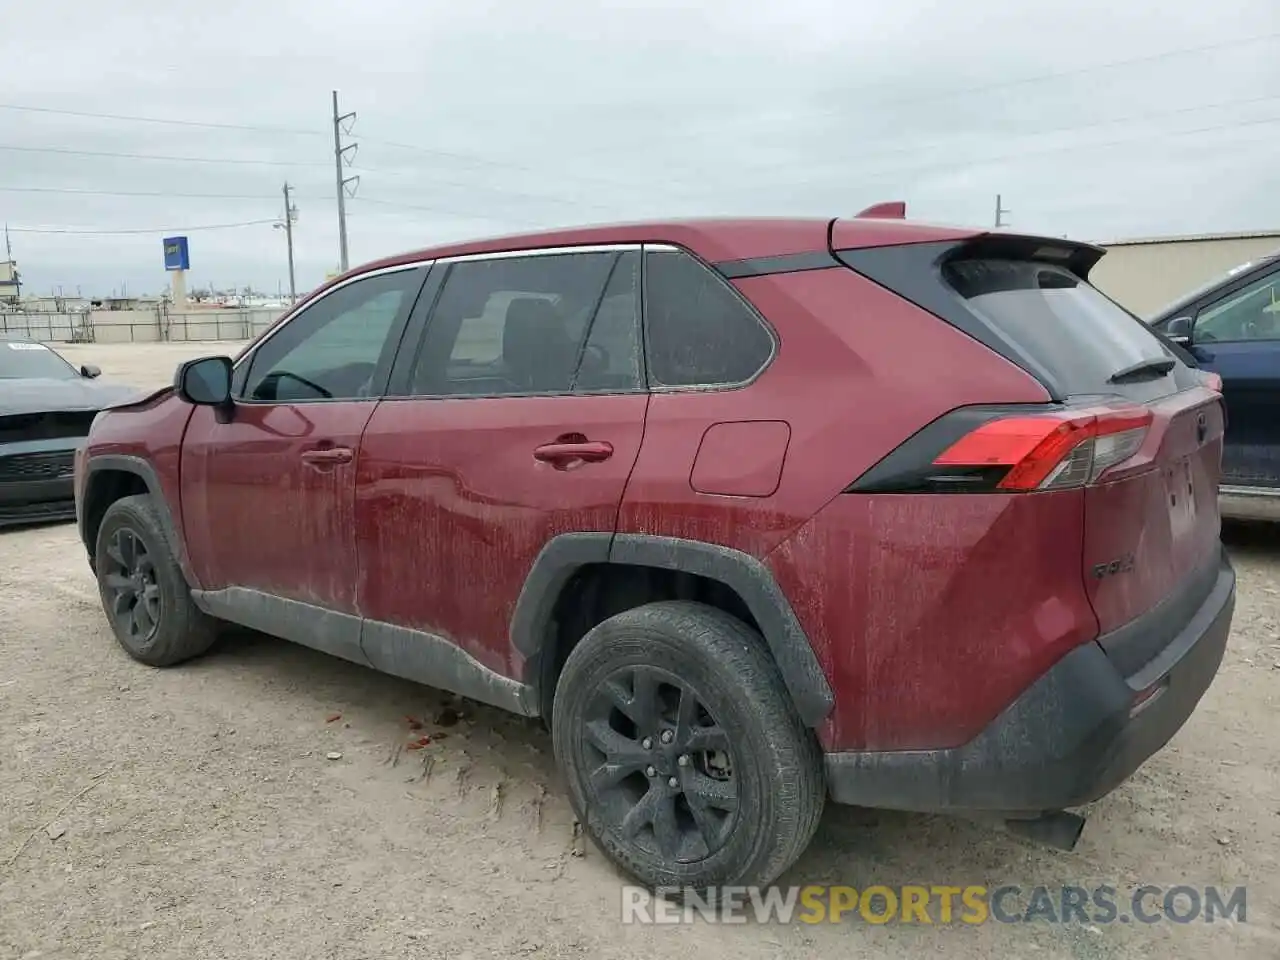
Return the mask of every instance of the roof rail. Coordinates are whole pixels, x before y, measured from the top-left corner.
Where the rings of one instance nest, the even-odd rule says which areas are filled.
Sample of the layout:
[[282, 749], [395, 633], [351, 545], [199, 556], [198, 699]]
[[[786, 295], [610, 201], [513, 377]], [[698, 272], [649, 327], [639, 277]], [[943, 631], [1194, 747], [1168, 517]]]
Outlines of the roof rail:
[[869, 207], [856, 214], [854, 218], [900, 219], [905, 219], [906, 211], [905, 201], [890, 201], [876, 204]]

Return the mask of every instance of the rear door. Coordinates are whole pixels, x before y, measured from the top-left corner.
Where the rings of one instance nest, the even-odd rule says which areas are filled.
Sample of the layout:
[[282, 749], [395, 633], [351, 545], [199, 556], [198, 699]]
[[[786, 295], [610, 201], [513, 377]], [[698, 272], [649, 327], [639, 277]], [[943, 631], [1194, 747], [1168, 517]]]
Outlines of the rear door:
[[639, 250], [633, 247], [463, 258], [448, 264], [428, 317], [431, 282], [411, 328], [426, 326], [416, 346], [408, 338], [396, 365], [391, 396], [379, 405], [364, 432], [357, 483], [356, 517], [360, 602], [366, 621], [364, 651], [375, 667], [404, 676], [415, 676], [420, 650], [438, 637], [453, 642], [486, 668], [511, 677], [519, 670], [507, 636], [516, 601], [538, 553], [558, 533], [614, 532], [621, 498], [641, 445], [648, 399], [641, 367], [639, 323]]
[[1280, 488], [1280, 266], [1265, 275], [1226, 288], [1219, 296], [1201, 304], [1195, 312], [1191, 340], [1187, 346], [1201, 367], [1221, 376], [1228, 415], [1223, 462], [1223, 484]]
[[1098, 254], [1090, 248], [1046, 239], [992, 236], [954, 244], [929, 244], [851, 252], [841, 259], [887, 286], [910, 286], [904, 294], [994, 348], [1038, 378], [1057, 402], [1073, 408], [1107, 407], [1135, 412], [1135, 429], [1095, 442], [1094, 463], [1109, 462], [1116, 466], [1089, 477], [1083, 496], [1084, 546], [1081, 571], [1102, 633], [1112, 631], [1146, 612], [1171, 595], [1211, 589], [1207, 571], [1217, 566], [1219, 527], [1217, 501], [1224, 417], [1221, 399], [1144, 324], [1087, 283], [1087, 272]]

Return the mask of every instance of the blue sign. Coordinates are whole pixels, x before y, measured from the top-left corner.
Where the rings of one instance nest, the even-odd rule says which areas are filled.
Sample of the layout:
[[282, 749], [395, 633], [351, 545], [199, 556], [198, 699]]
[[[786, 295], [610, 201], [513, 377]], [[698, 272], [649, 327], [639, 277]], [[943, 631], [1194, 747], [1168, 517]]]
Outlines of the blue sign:
[[188, 237], [169, 237], [163, 240], [165, 269], [170, 271], [177, 270], [186, 270], [190, 269]]

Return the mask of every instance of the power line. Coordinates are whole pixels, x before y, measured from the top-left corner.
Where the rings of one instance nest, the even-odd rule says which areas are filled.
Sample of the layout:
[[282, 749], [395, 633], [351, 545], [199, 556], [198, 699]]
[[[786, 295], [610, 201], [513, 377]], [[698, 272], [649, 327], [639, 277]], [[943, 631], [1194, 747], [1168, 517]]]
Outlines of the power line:
[[[268, 195], [234, 194], [213, 194], [159, 191], [139, 191], [17, 186], [0, 185], [0, 192], [12, 192], [66, 195], [80, 195], [136, 198], [233, 200], [274, 202], [276, 197]], [[354, 202], [428, 212], [446, 216], [460, 217], [497, 222], [508, 222], [530, 224], [534, 222], [510, 216], [494, 217], [470, 211], [400, 202], [384, 199], [360, 196], [353, 198]], [[299, 198], [317, 202], [335, 202], [333, 197], [306, 195]]]
[[46, 187], [7, 186], [0, 185], [0, 191], [13, 192], [126, 197], [145, 197], [191, 199], [244, 200], [274, 200], [274, 196], [238, 194], [215, 194], [156, 191], [127, 191]]
[[[915, 95], [857, 104], [861, 106], [882, 106], [931, 101], [1061, 79], [1211, 51], [1268, 42], [1280, 38], [1280, 31], [1164, 51], [1146, 55], [1059, 71], [928, 94]], [[331, 136], [330, 132], [315, 129], [291, 128], [263, 125], [239, 124], [62, 109], [0, 102], [0, 110], [123, 122], [130, 122], [299, 136]], [[363, 137], [364, 142], [466, 162], [473, 165], [507, 169], [545, 175], [548, 170], [512, 162], [489, 158], [470, 153], [442, 150], [377, 138]], [[562, 179], [577, 180], [633, 189], [636, 184], [591, 175], [558, 173]], [[852, 91], [842, 91], [840, 96], [845, 97], [886, 86], [881, 84]], [[847, 112], [847, 106], [826, 109], [820, 113]], [[207, 162], [192, 158], [185, 162]]]
[[1075, 68], [967, 87], [960, 87], [934, 93], [919, 94], [868, 101], [856, 99], [859, 95], [892, 86], [890, 81], [840, 92], [840, 97], [846, 99], [855, 98], [852, 103], [809, 111], [809, 116], [823, 116], [848, 113], [855, 109], [931, 102], [1086, 75], [1093, 73], [1118, 69], [1189, 55], [1274, 41], [1280, 37], [1280, 31], [1177, 49]]
[[89, 150], [53, 147], [39, 147], [23, 145], [0, 144], [0, 151], [49, 154], [103, 158], [190, 163], [239, 165], [298, 166], [328, 166], [324, 163], [315, 161], [294, 161], [248, 158], [181, 156], [146, 154]]
[[275, 219], [266, 219], [229, 223], [174, 227], [115, 229], [75, 228], [11, 227], [12, 232], [33, 234], [90, 235], [177, 234], [200, 231], [228, 229], [270, 224], [276, 223]]
[[541, 222], [529, 220], [504, 214], [500, 217], [489, 216], [475, 212], [441, 207], [433, 205], [429, 206], [420, 205], [363, 196], [353, 198], [354, 202], [365, 204], [372, 204], [406, 210], [427, 212], [441, 215], [482, 221], [515, 223], [528, 226], [544, 226]]
[[[896, 178], [898, 174], [926, 172], [933, 170], [959, 171], [968, 166], [983, 165], [1024, 158], [1063, 152], [1079, 152], [1096, 149], [1106, 149], [1141, 142], [1151, 142], [1152, 136], [1149, 132], [1136, 136], [1100, 142], [1070, 144], [1033, 150], [996, 154], [974, 158], [962, 158], [911, 166], [899, 166], [862, 172], [858, 171], [846, 171], [846, 175], [856, 177], [860, 184], [868, 182], [865, 175], [885, 174], [879, 179]], [[1162, 138], [1182, 137], [1252, 126], [1280, 123], [1280, 116], [1222, 124], [1185, 130], [1163, 132], [1158, 135]], [[813, 184], [815, 180], [788, 180], [788, 185]]]
[[[1109, 118], [1083, 123], [1021, 131], [1010, 131], [1007, 135], [1010, 139], [1044, 136], [1074, 132], [1125, 123], [1133, 123], [1203, 111], [1256, 104], [1280, 100], [1280, 94], [1231, 100]], [[944, 140], [935, 140], [930, 142], [882, 150], [860, 151], [850, 161], [859, 162], [866, 159], [887, 157], [941, 149], [953, 150], [953, 144]], [[791, 169], [791, 164], [768, 163], [759, 165], [733, 168], [735, 173], [762, 173], [781, 168]], [[668, 179], [667, 183], [704, 185], [703, 181], [683, 177], [678, 179]], [[832, 155], [831, 159], [841, 159]], [[1240, 123], [1253, 123], [1249, 120]]]
[[50, 115], [125, 122], [130, 122], [264, 133], [292, 135], [324, 135], [322, 131], [296, 128], [285, 128], [272, 126], [236, 124], [193, 120], [91, 112], [14, 104], [0, 103], [0, 110], [7, 110]]

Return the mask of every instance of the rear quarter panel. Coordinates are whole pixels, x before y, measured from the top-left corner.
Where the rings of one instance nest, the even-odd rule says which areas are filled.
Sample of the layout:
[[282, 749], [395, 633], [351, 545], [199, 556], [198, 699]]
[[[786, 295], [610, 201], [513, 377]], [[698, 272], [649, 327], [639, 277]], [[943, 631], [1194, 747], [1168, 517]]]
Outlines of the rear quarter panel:
[[[956, 406], [995, 402], [1045, 402], [1048, 394], [1023, 371], [950, 326], [844, 267], [742, 279], [734, 284], [770, 322], [780, 340], [775, 359], [752, 384], [738, 389], [655, 392], [650, 403], [643, 444], [620, 511], [619, 532], [677, 537], [719, 544], [762, 558], [874, 463], [926, 424]], [[697, 493], [689, 477], [701, 442], [712, 425], [746, 421], [784, 421], [791, 431], [777, 488], [763, 498]], [[739, 466], [744, 489], [762, 466], [744, 452]], [[733, 463], [717, 470], [723, 489], [733, 488]]]

